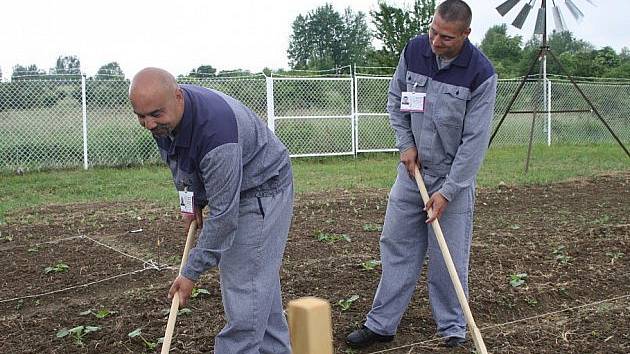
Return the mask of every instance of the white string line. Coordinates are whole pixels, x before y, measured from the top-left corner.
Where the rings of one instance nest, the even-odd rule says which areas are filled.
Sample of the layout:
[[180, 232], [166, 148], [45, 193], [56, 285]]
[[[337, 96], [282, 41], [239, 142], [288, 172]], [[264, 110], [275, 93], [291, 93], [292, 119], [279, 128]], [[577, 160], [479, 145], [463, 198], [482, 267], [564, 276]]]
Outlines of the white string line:
[[159, 269], [152, 267], [143, 267], [145, 268], [126, 273], [117, 275], [94, 281], [87, 283], [56, 290], [43, 293], [30, 295], [8, 299], [0, 300], [0, 303], [2, 303], [14, 301], [24, 299], [40, 297], [70, 290], [83, 287], [87, 287], [92, 285], [110, 280], [125, 276], [131, 275], [145, 271], [149, 269], [155, 269], [159, 271]]
[[85, 237], [84, 235], [77, 235], [79, 236], [74, 236], [55, 240], [37, 243], [29, 245], [19, 245], [5, 248], [1, 248], [0, 251], [7, 251], [12, 250], [18, 248], [34, 247], [45, 244], [51, 244], [65, 241]]
[[[590, 303], [572, 307], [565, 309], [553, 311], [546, 313], [516, 320], [507, 322], [500, 324], [491, 325], [480, 328], [480, 331], [513, 324], [543, 317], [564, 312], [576, 310], [581, 308], [594, 306], [602, 303], [611, 302], [630, 297], [630, 293], [622, 296], [598, 301]], [[441, 340], [443, 338], [435, 338], [429, 340], [413, 343], [397, 347], [373, 352], [368, 354], [373, 354], [384, 353], [400, 349], [421, 345], [432, 342]]]
[[[159, 264], [152, 260], [153, 259], [145, 260], [140, 258], [126, 253], [118, 249], [104, 243], [98, 241], [88, 236], [84, 235], [80, 235], [44, 242], [38, 243], [30, 245], [20, 245], [7, 248], [0, 249], [0, 251], [7, 251], [18, 248], [33, 247], [45, 244], [50, 244], [57, 243], [74, 239], [88, 239], [104, 247], [108, 248], [125, 256], [138, 260], [142, 262], [146, 265], [147, 264], [157, 270], [164, 269], [172, 269], [172, 266], [165, 264]], [[116, 237], [121, 236], [127, 234], [127, 232], [122, 232], [124, 233], [120, 233], [109, 235], [104, 235], [104, 237]]]
[[114, 247], [101, 242], [94, 239], [88, 236], [84, 237], [102, 246], [112, 250], [130, 258], [132, 258], [138, 260], [142, 262], [146, 265], [149, 264], [149, 265], [157, 270], [159, 270], [160, 266], [159, 264], [155, 263], [152, 259], [146, 260], [140, 258], [126, 253]]

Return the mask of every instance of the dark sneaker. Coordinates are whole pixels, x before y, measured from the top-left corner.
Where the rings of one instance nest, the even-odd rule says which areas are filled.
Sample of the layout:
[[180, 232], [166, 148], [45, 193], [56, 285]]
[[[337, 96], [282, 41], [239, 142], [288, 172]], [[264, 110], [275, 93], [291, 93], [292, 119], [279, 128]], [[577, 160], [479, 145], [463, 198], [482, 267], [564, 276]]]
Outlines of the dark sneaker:
[[378, 334], [363, 326], [362, 328], [354, 331], [347, 336], [346, 342], [350, 347], [355, 348], [363, 348], [368, 346], [376, 342], [390, 342], [394, 339], [394, 335], [382, 335]]
[[444, 341], [445, 346], [451, 348], [462, 347], [466, 344], [466, 339], [461, 337], [447, 337]]

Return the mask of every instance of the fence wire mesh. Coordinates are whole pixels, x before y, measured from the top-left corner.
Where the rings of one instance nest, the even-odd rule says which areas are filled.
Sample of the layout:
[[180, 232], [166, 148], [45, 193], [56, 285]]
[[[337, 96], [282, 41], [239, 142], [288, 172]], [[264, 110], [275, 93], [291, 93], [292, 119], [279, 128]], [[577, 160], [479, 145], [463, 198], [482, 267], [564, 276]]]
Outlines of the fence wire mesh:
[[292, 156], [301, 156], [343, 154], [354, 154], [353, 127], [353, 92], [352, 78], [274, 78], [273, 85], [274, 119], [275, 133], [286, 146]]
[[373, 77], [357, 76], [355, 81], [357, 93], [356, 98], [356, 123], [357, 145], [357, 152], [395, 150], [395, 139], [394, 132], [389, 123], [389, 118], [386, 111], [387, 99], [387, 95], [390, 79], [389, 77]]
[[83, 160], [82, 131], [81, 79], [55, 79], [46, 80], [16, 80], [12, 82], [0, 83], [0, 165], [4, 168], [19, 170], [42, 166], [54, 168], [61, 168], [80, 165]]
[[[242, 77], [180, 78], [179, 82], [199, 85], [221, 91], [243, 102], [272, 127], [293, 156], [309, 156], [393, 150], [395, 141], [386, 110], [387, 93], [390, 76], [304, 77], [281, 77], [267, 78], [263, 75]], [[0, 83], [0, 169], [14, 171], [82, 166], [84, 157], [83, 150], [82, 80], [80, 76], [31, 77]], [[546, 99], [542, 81], [528, 79], [493, 141], [493, 145], [523, 145], [528, 143], [535, 106], [537, 112], [532, 141], [536, 144], [563, 144], [616, 144], [615, 140], [576, 89], [565, 77], [552, 77], [550, 81], [550, 97]], [[157, 162], [159, 158], [152, 137], [138, 125], [127, 97], [129, 81], [123, 78], [107, 77], [85, 79], [88, 162], [90, 166], [143, 164]], [[579, 86], [624, 145], [630, 143], [630, 81], [580, 79]], [[499, 80], [496, 106], [492, 129], [496, 128], [521, 80]], [[551, 113], [547, 115], [545, 101], [551, 101]]]

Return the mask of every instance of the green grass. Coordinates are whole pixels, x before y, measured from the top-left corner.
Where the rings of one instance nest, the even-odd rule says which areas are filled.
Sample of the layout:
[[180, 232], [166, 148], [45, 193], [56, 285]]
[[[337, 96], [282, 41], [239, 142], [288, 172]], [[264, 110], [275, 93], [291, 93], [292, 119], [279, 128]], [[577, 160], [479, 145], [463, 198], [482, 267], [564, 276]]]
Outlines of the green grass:
[[[0, 174], [0, 223], [7, 212], [14, 212], [24, 208], [54, 204], [109, 201], [128, 201], [134, 203], [139, 200], [168, 204], [173, 202], [176, 196], [168, 169], [160, 164], [132, 168], [98, 168], [87, 170], [63, 170], [29, 173], [21, 175]], [[523, 173], [527, 151], [526, 147], [494, 147], [489, 150], [484, 164], [479, 174], [478, 183], [479, 187], [491, 187], [503, 182], [510, 184], [545, 184], [574, 178], [614, 172], [630, 172], [630, 160], [618, 145], [599, 145], [595, 146], [534, 146], [528, 175]], [[296, 191], [300, 193], [341, 189], [367, 188], [390, 188], [395, 178], [398, 154], [394, 153], [360, 154], [357, 158], [350, 157], [304, 158], [293, 160]]]

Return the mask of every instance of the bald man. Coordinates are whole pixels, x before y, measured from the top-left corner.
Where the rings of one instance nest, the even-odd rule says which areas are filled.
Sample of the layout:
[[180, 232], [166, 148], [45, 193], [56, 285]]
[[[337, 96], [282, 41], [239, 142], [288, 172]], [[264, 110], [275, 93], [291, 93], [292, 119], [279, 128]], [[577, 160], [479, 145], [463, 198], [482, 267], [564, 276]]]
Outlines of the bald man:
[[[293, 210], [292, 171], [287, 149], [256, 114], [237, 100], [220, 92], [192, 85], [178, 85], [172, 75], [162, 69], [146, 68], [136, 74], [131, 84], [129, 96], [135, 113], [141, 125], [153, 134], [162, 158], [171, 169], [177, 191], [193, 192], [194, 214], [184, 218], [187, 227], [194, 218], [202, 226], [196, 246], [191, 250], [187, 263], [170, 288], [169, 299], [178, 291], [182, 307], [189, 299], [194, 284], [203, 272], [218, 265], [220, 275], [222, 299], [228, 324], [215, 337], [215, 353], [291, 353], [288, 330], [283, 312], [279, 273]], [[204, 223], [201, 210], [207, 206], [208, 210]]]

